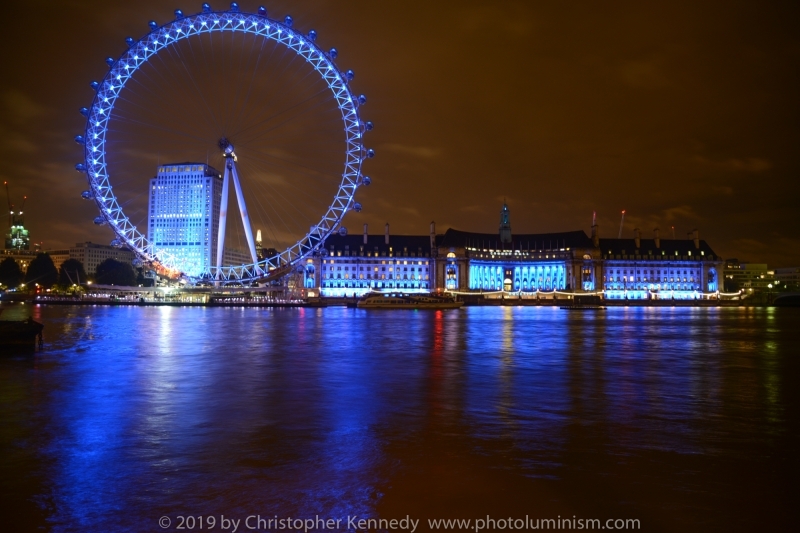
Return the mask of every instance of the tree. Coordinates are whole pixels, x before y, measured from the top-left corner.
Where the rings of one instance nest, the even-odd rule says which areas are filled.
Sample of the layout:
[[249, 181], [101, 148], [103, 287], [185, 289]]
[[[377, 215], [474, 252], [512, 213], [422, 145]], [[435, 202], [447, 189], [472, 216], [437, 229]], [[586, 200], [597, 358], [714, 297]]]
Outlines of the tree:
[[58, 271], [48, 253], [39, 253], [30, 263], [25, 275], [25, 284], [38, 284], [46, 288], [52, 287], [58, 280]]
[[95, 277], [97, 283], [103, 285], [113, 285], [132, 286], [136, 285], [136, 276], [131, 265], [127, 263], [122, 262], [109, 258], [100, 263], [97, 267]]
[[59, 269], [59, 285], [65, 288], [76, 284], [80, 285], [86, 283], [87, 279], [83, 264], [78, 259], [68, 259], [63, 263]]
[[5, 289], [16, 287], [19, 285], [23, 277], [23, 274], [17, 262], [11, 257], [6, 257], [0, 264], [0, 283], [3, 287]]

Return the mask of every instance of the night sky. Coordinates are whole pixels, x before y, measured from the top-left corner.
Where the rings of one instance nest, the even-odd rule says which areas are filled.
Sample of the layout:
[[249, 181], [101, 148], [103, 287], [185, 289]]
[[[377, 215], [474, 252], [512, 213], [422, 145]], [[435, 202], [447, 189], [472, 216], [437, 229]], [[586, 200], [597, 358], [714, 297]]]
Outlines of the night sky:
[[[682, 238], [695, 227], [720, 256], [776, 266], [800, 266], [800, 186], [798, 182], [800, 126], [800, 44], [798, 4], [755, 2], [584, 3], [442, 1], [280, 1], [265, 3], [273, 19], [291, 14], [299, 31], [318, 30], [320, 47], [339, 49], [338, 66], [357, 72], [353, 87], [370, 98], [361, 115], [377, 125], [365, 143], [379, 154], [365, 165], [374, 185], [358, 190], [364, 212], [348, 214], [344, 225], [358, 233], [365, 222], [378, 234], [389, 221], [393, 233], [427, 234], [429, 222], [435, 219], [439, 233], [450, 227], [469, 231], [496, 232], [503, 198], [511, 208], [514, 233], [589, 230], [593, 211], [597, 211], [601, 237], [617, 236], [621, 210], [627, 210], [623, 236], [630, 238], [637, 226], [647, 238], [658, 225], [662, 236]], [[110, 230], [92, 225], [97, 209], [79, 196], [87, 183], [73, 166], [82, 160], [81, 147], [72, 141], [85, 124], [77, 109], [91, 104], [90, 80], [100, 80], [108, 69], [103, 58], [123, 53], [125, 36], [140, 37], [148, 31], [147, 21], [168, 22], [178, 7], [188, 14], [199, 11], [201, 2], [16, 1], [4, 7], [0, 88], [0, 146], [5, 162], [0, 172], [17, 204], [27, 194], [26, 221], [33, 240], [52, 250], [88, 240], [107, 244], [113, 237]], [[255, 12], [258, 3], [242, 1], [242, 10]]]

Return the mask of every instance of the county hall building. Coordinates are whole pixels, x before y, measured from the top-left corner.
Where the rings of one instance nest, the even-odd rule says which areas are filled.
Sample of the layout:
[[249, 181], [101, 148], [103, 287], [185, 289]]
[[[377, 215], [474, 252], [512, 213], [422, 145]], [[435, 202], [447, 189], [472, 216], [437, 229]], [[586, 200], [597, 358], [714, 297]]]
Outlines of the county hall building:
[[723, 262], [695, 230], [687, 239], [661, 239], [656, 229], [652, 239], [643, 239], [638, 228], [633, 239], [605, 239], [599, 237], [599, 229], [595, 224], [590, 237], [582, 230], [542, 234], [513, 234], [511, 229], [509, 208], [503, 204], [498, 233], [475, 233], [449, 229], [443, 234], [437, 234], [433, 222], [428, 235], [391, 235], [387, 224], [383, 235], [368, 235], [366, 224], [362, 235], [330, 235], [318, 254], [308, 259], [304, 269], [304, 287], [327, 297], [360, 296], [371, 291], [417, 293], [437, 291], [464, 293], [514, 293], [523, 296], [552, 297], [560, 293], [602, 294], [605, 299], [699, 299], [719, 295], [719, 276]]

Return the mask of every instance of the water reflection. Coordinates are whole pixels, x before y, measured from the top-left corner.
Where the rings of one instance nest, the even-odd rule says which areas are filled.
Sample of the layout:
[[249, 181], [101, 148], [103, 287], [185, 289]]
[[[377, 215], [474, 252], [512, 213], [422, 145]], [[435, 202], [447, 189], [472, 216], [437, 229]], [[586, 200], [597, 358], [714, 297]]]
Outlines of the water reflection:
[[100, 307], [92, 308], [28, 307], [45, 325], [46, 350], [29, 359], [3, 359], [0, 395], [0, 434], [4, 448], [2, 494], [5, 504], [24, 510], [18, 529], [152, 531], [159, 516], [180, 514], [330, 516], [483, 515], [501, 510], [525, 516], [535, 501], [539, 516], [601, 513], [642, 518], [671, 529], [701, 530], [699, 516], [734, 528], [753, 523], [764, 509], [776, 525], [786, 518], [782, 483], [789, 480], [788, 463], [796, 436], [789, 421], [799, 405], [784, 385], [796, 365], [791, 358], [798, 341], [795, 310], [613, 308], [601, 315], [577, 314], [549, 308], [478, 308], [425, 312], [372, 312], [354, 309], [249, 309]]

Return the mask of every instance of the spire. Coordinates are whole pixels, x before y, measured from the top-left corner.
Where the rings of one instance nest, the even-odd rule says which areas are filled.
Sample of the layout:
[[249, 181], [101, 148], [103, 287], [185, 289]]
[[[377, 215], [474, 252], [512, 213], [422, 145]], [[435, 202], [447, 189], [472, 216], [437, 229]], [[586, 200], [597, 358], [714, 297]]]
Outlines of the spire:
[[512, 237], [510, 221], [510, 212], [504, 197], [503, 207], [500, 214], [500, 224], [499, 228], [500, 240], [503, 243], [512, 243]]

